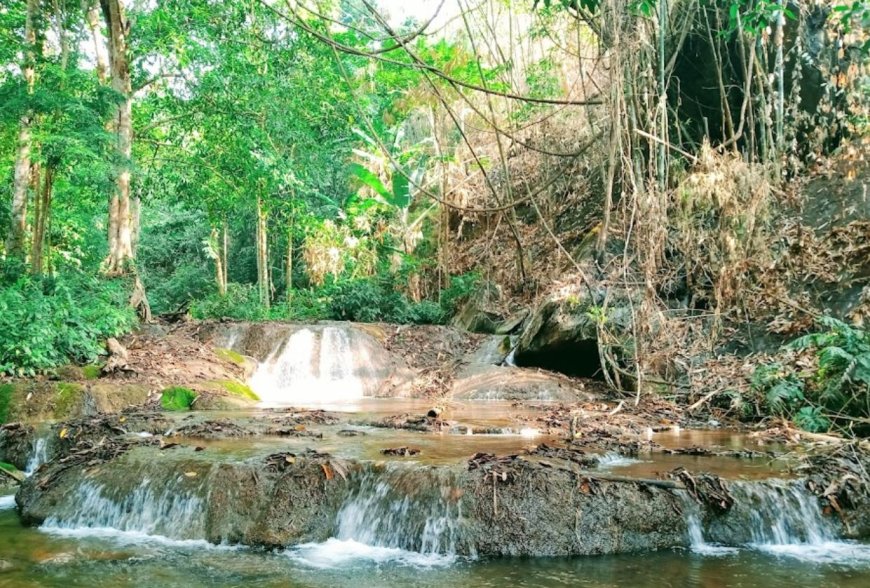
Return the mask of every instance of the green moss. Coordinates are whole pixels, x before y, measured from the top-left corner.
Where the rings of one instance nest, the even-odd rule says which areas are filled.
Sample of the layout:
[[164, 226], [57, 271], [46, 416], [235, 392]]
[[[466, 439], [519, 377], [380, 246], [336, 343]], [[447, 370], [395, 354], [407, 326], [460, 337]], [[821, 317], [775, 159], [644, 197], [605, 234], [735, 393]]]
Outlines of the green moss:
[[56, 389], [57, 397], [55, 405], [55, 416], [60, 417], [64, 417], [71, 414], [77, 402], [80, 398], [84, 390], [83, 386], [73, 383], [62, 382], [57, 384]]
[[0, 425], [6, 422], [8, 415], [9, 407], [14, 389], [13, 384], [0, 384]]
[[215, 353], [220, 359], [231, 362], [238, 365], [242, 366], [246, 363], [244, 356], [236, 352], [229, 349], [220, 348], [216, 348]]
[[88, 380], [93, 380], [97, 379], [101, 377], [101, 367], [98, 365], [90, 364], [82, 367], [82, 371], [85, 379]]
[[217, 382], [219, 385], [228, 392], [233, 395], [256, 401], [260, 400], [259, 396], [247, 385], [233, 380], [224, 380]]
[[190, 389], [182, 387], [170, 387], [162, 391], [161, 398], [161, 405], [165, 410], [176, 411], [190, 410], [193, 403], [198, 395]]
[[14, 465], [4, 462], [0, 461], [0, 469], [11, 472], [13, 472], [17, 471], [17, 469]]

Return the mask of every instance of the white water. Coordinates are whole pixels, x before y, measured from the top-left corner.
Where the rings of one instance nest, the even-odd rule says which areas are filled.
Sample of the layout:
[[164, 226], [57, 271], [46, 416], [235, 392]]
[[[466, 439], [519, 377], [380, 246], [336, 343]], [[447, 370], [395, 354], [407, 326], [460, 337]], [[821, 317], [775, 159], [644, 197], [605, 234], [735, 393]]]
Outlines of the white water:
[[116, 500], [107, 495], [108, 489], [91, 482], [84, 482], [76, 488], [77, 505], [72, 513], [48, 518], [41, 528], [48, 532], [70, 536], [82, 536], [86, 535], [103, 536], [110, 535], [131, 540], [141, 540], [146, 537], [159, 541], [202, 541], [205, 535], [204, 507], [201, 499], [177, 490], [171, 485], [162, 484], [154, 489], [147, 477], [133, 492]]
[[451, 485], [449, 480], [433, 478], [431, 486], [416, 489], [413, 496], [409, 494], [401, 470], [385, 474], [368, 474], [363, 476], [358, 487], [348, 499], [338, 514], [336, 535], [325, 542], [301, 545], [288, 551], [288, 556], [307, 565], [324, 568], [362, 562], [375, 563], [389, 562], [424, 567], [449, 565], [456, 560], [457, 544], [461, 540], [462, 524], [461, 499], [450, 497]]
[[295, 331], [284, 344], [279, 346], [257, 369], [250, 380], [250, 386], [260, 397], [264, 406], [282, 406], [337, 403], [358, 401], [364, 397], [366, 386], [366, 378], [374, 377], [377, 366], [373, 366], [368, 352], [363, 344], [352, 345], [351, 329], [331, 326], [316, 330], [305, 328]]
[[0, 497], [0, 510], [5, 510], [14, 509], [16, 506], [15, 499], [14, 495], [5, 495]]
[[342, 540], [335, 538], [331, 538], [322, 543], [312, 543], [300, 545], [286, 552], [288, 556], [295, 561], [316, 568], [329, 569], [360, 564], [378, 564], [389, 563], [421, 567], [434, 567], [451, 565], [455, 560], [455, 556], [429, 553], [422, 553], [394, 547], [373, 546], [351, 539]]
[[618, 467], [623, 467], [639, 463], [641, 463], [641, 460], [624, 456], [615, 452], [608, 452], [597, 457], [598, 465], [603, 468]]
[[34, 448], [28, 459], [25, 469], [25, 475], [30, 476], [44, 463], [47, 461], [46, 437], [40, 437], [36, 439]]
[[[852, 565], [870, 563], [870, 545], [837, 540], [830, 523], [823, 516], [817, 500], [798, 483], [786, 482], [771, 482], [766, 484], [734, 483], [731, 488], [739, 507], [749, 509], [749, 539], [747, 547], [777, 556], [791, 557], [805, 561], [820, 563]], [[686, 514], [691, 550], [703, 555], [725, 555], [738, 551], [734, 548], [708, 543], [705, 539], [697, 507], [694, 503], [688, 505]]]

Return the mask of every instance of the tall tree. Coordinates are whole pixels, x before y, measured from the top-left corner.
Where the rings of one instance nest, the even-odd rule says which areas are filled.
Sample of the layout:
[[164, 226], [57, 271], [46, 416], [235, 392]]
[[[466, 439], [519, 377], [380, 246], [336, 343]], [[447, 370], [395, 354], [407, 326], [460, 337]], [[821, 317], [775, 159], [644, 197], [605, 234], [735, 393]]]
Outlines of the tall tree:
[[135, 257], [134, 246], [134, 234], [137, 230], [133, 225], [138, 218], [130, 194], [132, 145], [133, 130], [132, 125], [132, 89], [128, 48], [129, 22], [127, 18], [123, 0], [100, 0], [108, 32], [109, 61], [111, 88], [119, 95], [113, 123], [116, 136], [116, 187], [109, 201], [108, 232], [109, 253], [105, 263], [107, 275], [120, 275], [127, 272]]
[[[25, 237], [27, 214], [28, 190], [31, 174], [31, 151], [33, 112], [28, 108], [21, 117], [18, 138], [17, 156], [14, 169], [13, 190], [11, 205], [11, 222], [6, 245], [8, 255], [23, 260], [25, 255]], [[22, 70], [28, 93], [32, 95], [35, 77], [36, 37], [36, 26], [38, 15], [38, 0], [27, 0], [27, 5]]]

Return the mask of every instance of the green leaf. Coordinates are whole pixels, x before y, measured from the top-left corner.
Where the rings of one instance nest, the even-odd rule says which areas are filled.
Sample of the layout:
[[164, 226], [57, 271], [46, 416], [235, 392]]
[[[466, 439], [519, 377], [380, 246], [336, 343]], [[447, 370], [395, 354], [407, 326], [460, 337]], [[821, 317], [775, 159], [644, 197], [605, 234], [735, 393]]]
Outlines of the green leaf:
[[389, 202], [392, 198], [392, 194], [375, 174], [363, 166], [355, 163], [350, 165], [350, 170], [353, 176], [357, 178], [360, 182], [369, 187], [382, 197]]

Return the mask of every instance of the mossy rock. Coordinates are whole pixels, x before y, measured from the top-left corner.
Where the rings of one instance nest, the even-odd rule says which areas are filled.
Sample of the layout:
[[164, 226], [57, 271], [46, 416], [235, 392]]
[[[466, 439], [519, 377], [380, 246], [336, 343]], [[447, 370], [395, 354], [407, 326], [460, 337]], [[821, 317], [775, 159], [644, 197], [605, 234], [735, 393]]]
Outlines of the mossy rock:
[[233, 410], [248, 409], [256, 405], [260, 400], [256, 393], [247, 385], [236, 380], [216, 380], [192, 385], [195, 389], [203, 393], [198, 397], [195, 407], [199, 410]]
[[84, 379], [89, 380], [95, 380], [100, 378], [102, 374], [102, 370], [101, 366], [93, 364], [89, 364], [82, 367], [82, 372]]
[[198, 395], [191, 389], [178, 386], [164, 389], [161, 394], [160, 404], [164, 410], [175, 411], [179, 411], [190, 410]]
[[216, 382], [225, 390], [235, 396], [258, 402], [261, 400], [259, 397], [250, 387], [243, 383], [231, 380], [224, 380]]
[[83, 398], [85, 391], [84, 386], [71, 382], [61, 382], [56, 385], [56, 400], [54, 410], [55, 416], [59, 418], [81, 412], [84, 403]]
[[14, 390], [14, 386], [11, 384], [0, 384], [0, 424], [6, 423], [8, 416]]
[[246, 358], [241, 354], [230, 349], [220, 348], [215, 348], [215, 354], [221, 359], [233, 363], [240, 366], [246, 366]]

